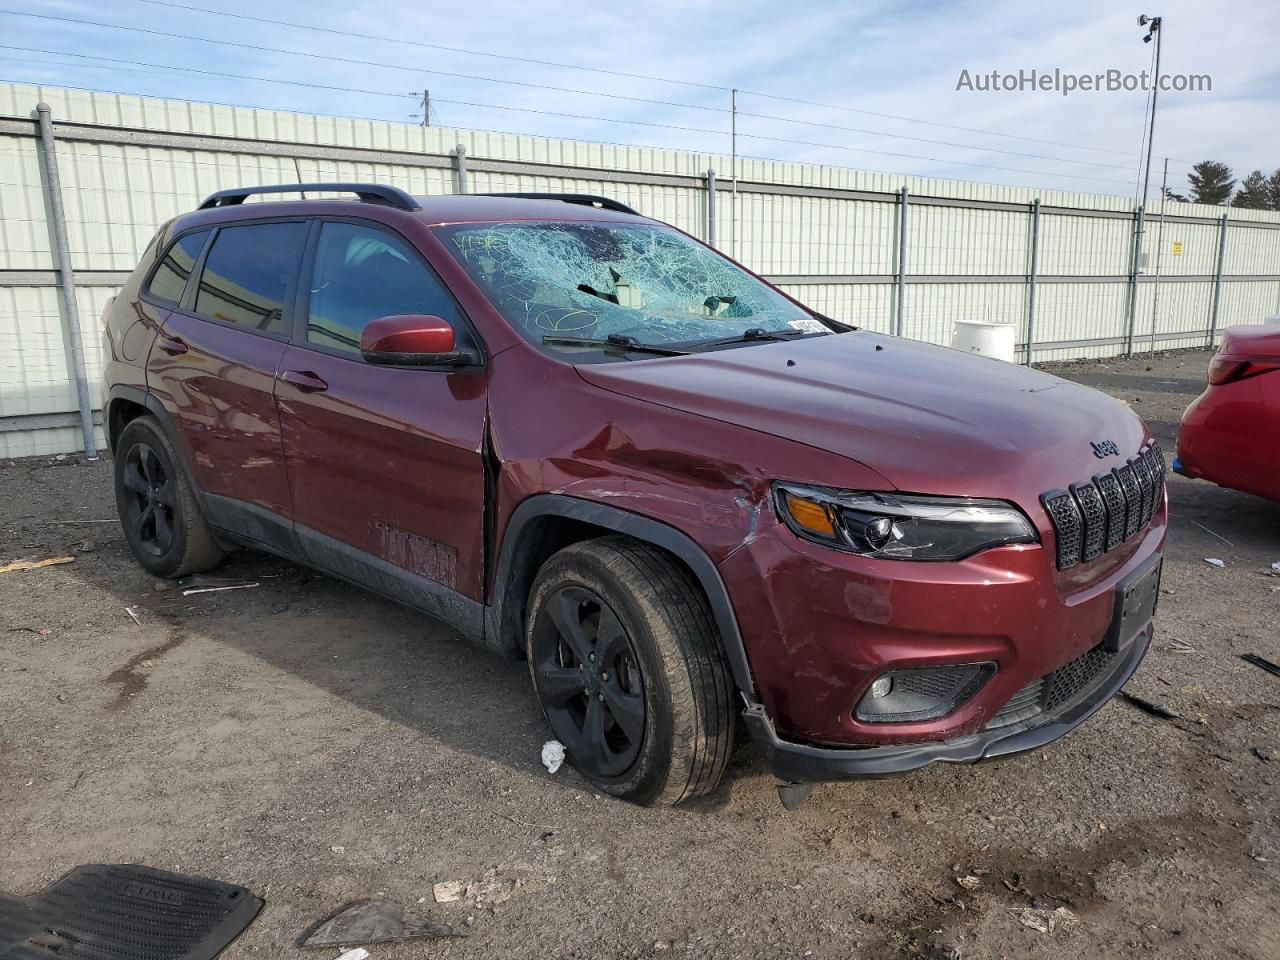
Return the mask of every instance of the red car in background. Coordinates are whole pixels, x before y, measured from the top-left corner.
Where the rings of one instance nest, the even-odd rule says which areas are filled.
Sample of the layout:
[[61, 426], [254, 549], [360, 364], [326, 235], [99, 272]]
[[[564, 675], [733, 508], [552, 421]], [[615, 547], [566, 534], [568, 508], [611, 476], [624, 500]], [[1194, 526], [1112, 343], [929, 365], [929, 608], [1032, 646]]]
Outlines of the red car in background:
[[1179, 431], [1174, 471], [1189, 477], [1206, 479], [1223, 486], [1280, 501], [1280, 324], [1232, 327], [1226, 330], [1220, 350], [1209, 365], [1207, 388], [1185, 411]]

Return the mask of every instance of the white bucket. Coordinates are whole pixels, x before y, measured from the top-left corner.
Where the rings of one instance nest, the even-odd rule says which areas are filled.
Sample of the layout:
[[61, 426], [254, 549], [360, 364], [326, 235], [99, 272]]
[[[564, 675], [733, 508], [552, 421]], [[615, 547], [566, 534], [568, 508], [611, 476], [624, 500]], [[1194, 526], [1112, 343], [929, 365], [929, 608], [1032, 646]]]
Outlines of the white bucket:
[[1007, 323], [999, 323], [980, 321], [956, 320], [952, 348], [968, 351], [1012, 363], [1015, 357], [1016, 325]]

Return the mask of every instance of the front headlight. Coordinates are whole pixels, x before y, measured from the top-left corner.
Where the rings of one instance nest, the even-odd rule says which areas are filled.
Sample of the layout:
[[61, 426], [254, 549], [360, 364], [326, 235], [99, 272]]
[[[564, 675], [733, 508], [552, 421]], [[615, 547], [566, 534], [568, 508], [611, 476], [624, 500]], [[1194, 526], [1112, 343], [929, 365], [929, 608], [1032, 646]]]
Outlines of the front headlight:
[[994, 546], [1038, 542], [1037, 532], [1025, 515], [1013, 504], [998, 500], [922, 496], [864, 492], [774, 483], [776, 510], [790, 529], [800, 537], [847, 552], [879, 558], [926, 561], [958, 560]]

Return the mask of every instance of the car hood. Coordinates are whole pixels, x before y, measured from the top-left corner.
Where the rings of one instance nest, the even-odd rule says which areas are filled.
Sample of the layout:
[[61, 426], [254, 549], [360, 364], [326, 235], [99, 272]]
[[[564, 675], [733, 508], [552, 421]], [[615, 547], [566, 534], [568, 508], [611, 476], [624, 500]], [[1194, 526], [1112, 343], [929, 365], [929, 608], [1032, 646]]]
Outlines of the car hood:
[[[1138, 450], [1147, 435], [1143, 423], [1125, 405], [1097, 391], [1028, 368], [964, 352], [862, 331], [787, 342], [772, 342], [673, 358], [579, 366], [580, 376], [600, 388], [832, 451], [876, 471], [900, 491], [1034, 500], [1046, 490], [1082, 480], [1122, 462]], [[1110, 440], [1121, 454], [1099, 456], [1091, 444]], [[789, 478], [785, 464], [764, 465], [774, 476]]]

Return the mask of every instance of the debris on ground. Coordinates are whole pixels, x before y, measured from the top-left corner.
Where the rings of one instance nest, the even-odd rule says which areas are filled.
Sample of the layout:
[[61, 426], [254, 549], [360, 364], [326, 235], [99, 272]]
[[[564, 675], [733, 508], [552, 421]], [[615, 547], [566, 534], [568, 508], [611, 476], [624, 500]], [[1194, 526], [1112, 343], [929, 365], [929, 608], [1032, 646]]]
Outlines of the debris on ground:
[[956, 883], [962, 888], [970, 891], [975, 890], [981, 885], [981, 881], [980, 877], [970, 874], [971, 875], [958, 876], [954, 878]]
[[1166, 708], [1126, 691], [1121, 691], [1120, 696], [1136, 708], [1155, 717], [1167, 720], [1176, 720], [1181, 719], [1180, 715]]
[[339, 955], [338, 960], [366, 960], [369, 956], [369, 952], [362, 947], [357, 947], [346, 951]]
[[132, 607], [124, 607], [125, 612], [136, 625], [142, 625], [136, 609]]
[[464, 900], [472, 902], [478, 907], [493, 907], [506, 902], [518, 893], [535, 892], [554, 882], [554, 878], [537, 875], [531, 865], [520, 861], [511, 864], [492, 868], [484, 872], [479, 879], [470, 881], [458, 880], [436, 883], [433, 887], [433, 894], [437, 903], [452, 903]]
[[363, 899], [347, 904], [312, 928], [299, 939], [299, 945], [305, 947], [327, 947], [396, 942], [413, 939], [433, 939], [468, 935], [466, 930], [438, 923], [414, 915], [406, 916], [403, 907], [393, 902], [379, 899]]
[[1217, 558], [1204, 558], [1204, 562], [1217, 568], [1224, 568], [1226, 565], [1225, 561]]
[[91, 540], [84, 540], [77, 545], [76, 549], [77, 553], [83, 554], [97, 551], [97, 545], [95, 541]]
[[1186, 642], [1175, 637], [1171, 637], [1169, 643], [1165, 646], [1165, 650], [1172, 653], [1193, 653], [1197, 652], [1195, 647]]
[[467, 881], [445, 881], [433, 884], [433, 895], [436, 903], [444, 903], [455, 902], [461, 899], [466, 893]]
[[48, 637], [50, 634], [50, 628], [36, 628], [25, 626], [8, 628], [7, 632], [29, 632], [41, 637]]
[[541, 753], [541, 759], [544, 766], [550, 774], [555, 774], [564, 763], [566, 755], [564, 745], [556, 740], [551, 740], [544, 743]]
[[0, 567], [0, 574], [4, 573], [27, 570], [32, 570], [57, 565], [73, 563], [76, 557], [70, 556], [62, 556], [36, 561], [30, 561], [22, 560], [9, 563]]
[[1259, 760], [1265, 763], [1273, 762], [1274, 757], [1270, 752], [1260, 747], [1253, 747], [1252, 752]]
[[1280, 561], [1276, 561], [1271, 564], [1269, 576], [1280, 576]]
[[258, 588], [261, 582], [255, 580], [233, 580], [196, 575], [179, 581], [183, 596], [235, 590]]
[[1280, 666], [1260, 656], [1251, 653], [1241, 655], [1241, 659], [1274, 675], [1280, 676]]
[[1234, 547], [1234, 545], [1231, 541], [1212, 530], [1206, 526], [1196, 521], [1192, 520], [1190, 522], [1219, 540], [1228, 546]]
[[1060, 907], [1053, 909], [1028, 907], [1020, 910], [1011, 910], [1013, 914], [1022, 925], [1043, 934], [1052, 934], [1058, 929], [1068, 929], [1078, 923], [1079, 919], [1072, 911], [1065, 907]]

